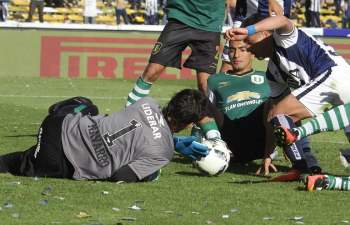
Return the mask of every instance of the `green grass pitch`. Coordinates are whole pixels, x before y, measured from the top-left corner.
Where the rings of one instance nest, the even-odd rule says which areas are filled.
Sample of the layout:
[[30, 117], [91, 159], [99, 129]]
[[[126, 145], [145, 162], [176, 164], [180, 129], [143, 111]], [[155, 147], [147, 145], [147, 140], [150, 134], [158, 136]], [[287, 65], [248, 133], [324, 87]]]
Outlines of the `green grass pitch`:
[[[350, 221], [349, 209], [350, 205], [347, 192], [326, 191], [309, 193], [303, 190], [303, 185], [297, 182], [283, 183], [268, 183], [266, 178], [253, 176], [259, 161], [246, 165], [233, 165], [224, 175], [217, 177], [202, 176], [191, 166], [190, 162], [176, 155], [172, 162], [163, 170], [159, 181], [152, 183], [128, 184], [117, 184], [108, 182], [78, 181], [54, 179], [17, 177], [7, 174], [0, 174], [0, 224], [91, 224], [124, 224], [151, 225], [180, 224], [184, 225], [231, 224], [251, 225], [262, 224], [322, 224], [344, 224]], [[133, 81], [111, 80], [67, 79], [45, 79], [25, 77], [2, 76], [0, 80], [0, 153], [23, 150], [35, 143], [35, 135], [42, 119], [46, 115], [48, 106], [57, 100], [76, 95], [88, 96], [95, 101], [103, 113], [109, 113], [121, 109], [125, 103], [125, 97], [133, 85]], [[324, 170], [330, 173], [345, 175], [346, 173], [338, 161], [339, 149], [349, 147], [342, 132], [317, 135], [311, 138], [312, 147]], [[196, 88], [195, 81], [157, 81], [152, 90], [152, 94], [162, 105], [178, 90], [188, 87]], [[281, 171], [287, 171], [289, 164], [283, 158], [280, 150], [280, 158], [276, 163]], [[143, 210], [129, 209], [135, 205]]]

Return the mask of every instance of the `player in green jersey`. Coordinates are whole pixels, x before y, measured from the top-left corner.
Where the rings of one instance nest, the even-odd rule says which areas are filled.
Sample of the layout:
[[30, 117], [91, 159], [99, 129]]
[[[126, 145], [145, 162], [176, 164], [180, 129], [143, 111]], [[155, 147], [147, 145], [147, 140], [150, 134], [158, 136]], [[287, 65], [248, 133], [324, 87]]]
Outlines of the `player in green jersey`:
[[138, 78], [132, 91], [129, 93], [126, 105], [130, 105], [139, 99], [149, 94], [152, 85], [159, 77], [161, 73], [165, 71], [166, 67], [181, 68], [182, 64], [181, 56], [186, 47], [190, 47], [192, 51], [190, 56], [186, 60], [183, 65], [188, 68], [196, 70], [197, 76], [198, 87], [204, 94], [206, 91], [207, 79], [210, 74], [215, 74], [218, 60], [218, 53], [220, 42], [220, 33], [222, 28], [225, 12], [225, 4], [226, 0], [168, 0], [166, 9], [167, 13], [168, 22], [161, 33], [152, 51], [149, 62], [142, 75]]
[[[245, 162], [257, 159], [264, 159], [263, 165], [266, 175], [271, 167], [275, 172], [277, 170], [271, 162], [270, 156], [274, 149], [272, 130], [266, 119], [266, 115], [270, 90], [264, 72], [255, 71], [252, 66], [252, 62], [254, 55], [248, 50], [248, 46], [242, 41], [230, 41], [229, 54], [232, 70], [211, 76], [208, 80], [208, 88], [209, 96], [220, 112], [216, 118], [219, 126], [222, 139], [227, 143], [234, 156], [232, 161]], [[308, 165], [313, 171], [318, 165], [316, 160], [311, 153], [309, 147], [304, 149], [308, 159]], [[260, 173], [261, 169], [256, 172]]]

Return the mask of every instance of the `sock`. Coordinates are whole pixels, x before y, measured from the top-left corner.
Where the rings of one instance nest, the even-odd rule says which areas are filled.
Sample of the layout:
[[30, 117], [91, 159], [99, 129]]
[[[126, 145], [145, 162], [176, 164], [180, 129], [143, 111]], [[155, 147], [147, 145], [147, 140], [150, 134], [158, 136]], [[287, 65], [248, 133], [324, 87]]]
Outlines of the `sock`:
[[[291, 162], [294, 168], [302, 172], [306, 172], [308, 170], [303, 150], [300, 141], [298, 141], [294, 143], [283, 148], [284, 152], [287, 156], [288, 158]], [[278, 115], [274, 117], [270, 121], [274, 127], [278, 126], [282, 126], [291, 129], [296, 127], [295, 123], [293, 121], [289, 116], [285, 115]]]
[[137, 101], [143, 97], [148, 96], [150, 92], [151, 86], [152, 88], [152, 83], [151, 83], [144, 81], [142, 77], [139, 77], [136, 82], [134, 87], [128, 96], [126, 106], [128, 106], [132, 104]]
[[299, 127], [295, 128], [293, 128], [293, 130], [298, 132], [298, 135], [297, 140], [299, 140], [304, 137], [326, 131], [334, 131], [342, 129], [348, 126], [349, 126], [350, 114], [350, 104], [344, 104], [346, 105], [341, 105], [336, 107], [317, 116], [311, 119], [303, 125]]
[[215, 120], [211, 120], [207, 122], [199, 125], [202, 131], [207, 139], [221, 139], [221, 135], [218, 128], [216, 123]]
[[326, 184], [324, 188], [324, 189], [331, 190], [346, 190], [346, 191], [350, 190], [350, 177], [347, 176], [343, 177], [338, 177], [329, 175], [325, 175], [326, 179]]

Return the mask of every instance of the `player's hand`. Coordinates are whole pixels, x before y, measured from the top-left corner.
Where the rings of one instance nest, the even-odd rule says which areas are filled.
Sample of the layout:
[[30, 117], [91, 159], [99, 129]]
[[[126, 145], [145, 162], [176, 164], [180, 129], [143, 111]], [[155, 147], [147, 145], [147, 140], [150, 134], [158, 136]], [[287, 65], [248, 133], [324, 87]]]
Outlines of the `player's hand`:
[[193, 160], [197, 160], [208, 155], [209, 151], [208, 147], [206, 145], [196, 142], [196, 137], [192, 136], [176, 136], [178, 137], [174, 137], [175, 150], [184, 156], [189, 158]]
[[284, 14], [284, 12], [282, 6], [275, 0], [269, 0], [268, 5], [269, 15], [272, 16], [283, 16]]
[[247, 38], [248, 36], [248, 32], [246, 28], [233, 28], [226, 30], [225, 35], [225, 39], [230, 40], [243, 40]]
[[272, 159], [269, 157], [267, 157], [263, 159], [262, 164], [258, 169], [256, 172], [256, 175], [261, 175], [263, 173], [264, 176], [268, 176], [270, 172], [270, 168], [274, 171], [272, 172], [277, 172], [277, 168], [272, 164]]

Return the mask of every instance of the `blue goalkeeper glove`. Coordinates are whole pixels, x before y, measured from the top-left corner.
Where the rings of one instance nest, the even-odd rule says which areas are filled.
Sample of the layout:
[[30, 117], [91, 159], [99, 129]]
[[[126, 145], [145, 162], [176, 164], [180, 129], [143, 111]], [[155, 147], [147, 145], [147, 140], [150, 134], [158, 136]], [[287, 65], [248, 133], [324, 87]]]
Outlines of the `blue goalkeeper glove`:
[[206, 145], [196, 142], [196, 137], [192, 136], [176, 136], [178, 137], [174, 137], [175, 150], [184, 156], [189, 158], [193, 160], [197, 160], [208, 155], [209, 151], [208, 147]]

